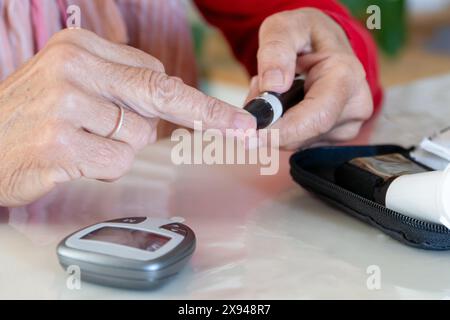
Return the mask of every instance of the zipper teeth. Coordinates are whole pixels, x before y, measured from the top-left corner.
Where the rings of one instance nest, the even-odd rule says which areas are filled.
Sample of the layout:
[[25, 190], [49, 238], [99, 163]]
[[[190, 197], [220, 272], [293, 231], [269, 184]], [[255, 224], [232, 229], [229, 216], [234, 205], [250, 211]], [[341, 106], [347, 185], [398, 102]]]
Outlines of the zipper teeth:
[[312, 175], [308, 172], [301, 170], [297, 173], [295, 169], [294, 172], [298, 174], [301, 173], [302, 177], [308, 179], [310, 184], [321, 186], [328, 188], [345, 195], [347, 198], [356, 199], [364, 204], [377, 209], [378, 210], [389, 216], [392, 216], [397, 219], [407, 223], [412, 226], [426, 231], [431, 231], [441, 233], [449, 234], [450, 230], [444, 226], [437, 224], [431, 223], [407, 216], [387, 208], [379, 204], [356, 194], [345, 189], [330, 182]]

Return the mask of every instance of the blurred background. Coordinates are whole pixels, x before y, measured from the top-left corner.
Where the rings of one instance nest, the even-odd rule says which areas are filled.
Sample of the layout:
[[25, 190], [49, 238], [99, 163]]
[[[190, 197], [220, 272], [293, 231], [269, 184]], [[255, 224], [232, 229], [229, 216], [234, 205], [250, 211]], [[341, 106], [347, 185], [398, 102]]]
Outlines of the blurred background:
[[[369, 14], [365, 13], [368, 6], [375, 4], [381, 8], [381, 17], [382, 29], [371, 32], [378, 43], [381, 73], [381, 80], [384, 87], [388, 87], [442, 74], [450, 73], [450, 0], [340, 0], [352, 13], [358, 19], [365, 22]], [[245, 71], [234, 59], [226, 42], [220, 32], [212, 28], [205, 23], [192, 5], [191, 16], [192, 26], [196, 47], [202, 89], [213, 95], [220, 97], [226, 97], [232, 103], [240, 104], [248, 85], [248, 77]], [[235, 93], [230, 96], [229, 92]]]

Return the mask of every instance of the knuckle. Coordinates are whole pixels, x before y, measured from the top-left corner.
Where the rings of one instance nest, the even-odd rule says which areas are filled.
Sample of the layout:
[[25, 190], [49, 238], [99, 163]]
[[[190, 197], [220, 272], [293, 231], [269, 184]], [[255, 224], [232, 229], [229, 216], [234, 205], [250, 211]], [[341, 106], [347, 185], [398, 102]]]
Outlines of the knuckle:
[[338, 58], [333, 61], [332, 60], [333, 66], [333, 72], [336, 77], [341, 78], [347, 78], [351, 76], [352, 76], [351, 67], [346, 61], [341, 58]]
[[134, 158], [134, 154], [131, 147], [125, 145], [121, 145], [120, 149], [112, 144], [102, 144], [97, 147], [95, 155], [91, 159], [95, 166], [103, 170], [106, 170], [112, 172], [112, 178], [118, 178], [124, 175], [131, 167]]
[[54, 34], [50, 39], [48, 43], [50, 45], [52, 45], [61, 42], [65, 42], [72, 37], [73, 32], [74, 31], [67, 28], [66, 28]]
[[120, 161], [119, 160], [118, 156], [121, 154], [119, 154], [108, 144], [102, 144], [98, 146], [97, 146], [95, 154], [94, 153], [90, 159], [94, 165], [103, 169], [108, 168], [110, 168], [116, 161]]
[[58, 152], [58, 153], [67, 148], [69, 144], [69, 139], [70, 133], [66, 124], [65, 121], [54, 119], [49, 119], [40, 129], [40, 134], [37, 140], [37, 147], [38, 151], [44, 155], [46, 154], [50, 154], [54, 151]]
[[208, 96], [205, 106], [202, 110], [202, 120], [206, 125], [209, 124], [214, 123], [221, 119], [225, 118], [226, 114], [226, 110], [223, 106], [219, 101], [219, 100], [209, 97]]
[[157, 59], [153, 57], [152, 58], [152, 68], [156, 71], [161, 73], [165, 73], [165, 68], [162, 62]]
[[365, 70], [361, 62], [352, 54], [338, 54], [333, 57], [331, 63], [334, 65], [335, 71], [339, 76], [344, 77], [351, 77], [358, 80], [366, 77]]
[[87, 51], [86, 51], [77, 45], [72, 43], [57, 43], [50, 45], [46, 48], [45, 55], [47, 64], [52, 71], [56, 69], [56, 74], [65, 75], [73, 74], [78, 70], [79, 66], [87, 57]]
[[280, 62], [281, 61], [285, 61], [291, 58], [293, 51], [291, 47], [284, 41], [278, 40], [273, 40], [268, 42], [267, 42], [262, 46], [258, 49], [257, 55], [258, 61], [269, 62], [274, 62], [274, 56], [276, 56], [276, 61]]
[[328, 109], [329, 108], [318, 111], [313, 119], [312, 118], [311, 125], [311, 130], [314, 136], [319, 136], [324, 134], [328, 132], [333, 128], [334, 124], [334, 117], [331, 111]]
[[79, 99], [79, 94], [77, 91], [77, 89], [73, 88], [70, 84], [66, 82], [62, 82], [62, 83], [53, 89], [53, 93], [58, 100], [58, 107], [67, 107], [71, 108], [76, 106]]
[[149, 93], [154, 103], [157, 110], [162, 112], [168, 108], [174, 106], [177, 99], [182, 93], [184, 84], [181, 79], [175, 77], [171, 77], [163, 73], [157, 72], [147, 71], [146, 69], [145, 73], [146, 73], [145, 77], [149, 87]]
[[[286, 136], [286, 141], [289, 141], [289, 139], [294, 139], [303, 141], [307, 138], [305, 135], [305, 125], [303, 124], [298, 124], [291, 129], [294, 129], [289, 131], [293, 131], [293, 132], [290, 138]], [[294, 137], [296, 138], [291, 138]]]
[[277, 28], [281, 28], [287, 24], [290, 20], [288, 18], [291, 12], [287, 11], [283, 11], [274, 14], [268, 17], [262, 22], [261, 27], [260, 29], [262, 33], [272, 30], [275, 25]]
[[50, 38], [49, 43], [50, 45], [53, 44], [61, 42], [72, 42], [76, 43], [79, 38], [80, 40], [80, 37], [89, 37], [94, 34], [93, 33], [85, 29], [74, 29], [66, 28], [56, 33]]
[[53, 116], [57, 119], [64, 119], [68, 120], [71, 116], [79, 111], [79, 106], [83, 101], [82, 94], [75, 88], [70, 84], [62, 80], [59, 85], [54, 87], [51, 92], [51, 94], [54, 100], [50, 112], [51, 116]]

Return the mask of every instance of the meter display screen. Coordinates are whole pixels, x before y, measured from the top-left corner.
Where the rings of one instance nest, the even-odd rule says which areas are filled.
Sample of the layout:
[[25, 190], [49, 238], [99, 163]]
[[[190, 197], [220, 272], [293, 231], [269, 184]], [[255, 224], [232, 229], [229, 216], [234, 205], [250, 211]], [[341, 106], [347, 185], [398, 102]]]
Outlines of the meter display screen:
[[143, 250], [153, 252], [159, 249], [167, 243], [172, 238], [150, 232], [140, 230], [115, 227], [103, 227], [89, 233], [81, 238], [84, 240], [91, 240], [112, 243], [118, 244]]

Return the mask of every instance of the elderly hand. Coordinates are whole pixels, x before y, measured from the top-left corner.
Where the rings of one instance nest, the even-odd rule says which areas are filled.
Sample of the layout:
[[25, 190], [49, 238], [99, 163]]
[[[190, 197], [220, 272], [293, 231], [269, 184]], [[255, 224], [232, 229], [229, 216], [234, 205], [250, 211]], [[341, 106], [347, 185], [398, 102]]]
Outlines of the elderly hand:
[[[65, 30], [55, 35], [50, 41], [46, 48], [15, 73], [0, 84], [0, 206], [17, 206], [29, 203], [48, 192], [56, 184], [84, 177], [102, 180], [114, 180], [123, 175], [131, 166], [135, 153], [148, 143], [156, 140], [156, 126], [159, 118], [181, 125], [192, 127], [195, 120], [203, 121], [203, 128], [231, 128], [248, 129], [257, 126], [252, 116], [223, 102], [204, 95], [195, 89], [183, 84], [181, 80], [167, 76], [161, 63], [153, 57], [130, 47], [111, 43], [87, 31], [81, 30]], [[115, 133], [122, 110], [124, 110], [123, 127]]]
[[265, 20], [260, 29], [260, 45], [258, 53], [258, 76], [252, 79], [248, 100], [254, 97], [260, 92], [271, 91], [282, 93], [289, 89], [296, 73], [306, 74], [305, 88], [307, 93], [304, 101], [286, 112], [284, 116], [271, 127], [280, 130], [280, 146], [289, 149], [293, 149], [319, 142], [339, 142], [354, 138], [358, 133], [364, 121], [370, 117], [373, 111], [373, 102], [363, 67], [353, 52], [345, 33], [337, 23], [319, 10], [309, 8], [283, 12], [271, 16]]

